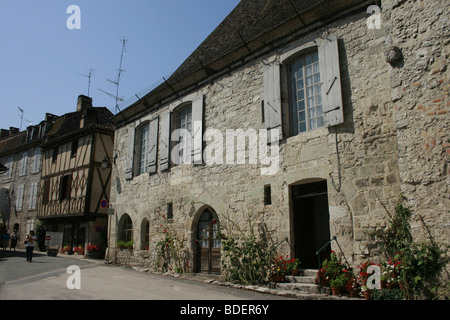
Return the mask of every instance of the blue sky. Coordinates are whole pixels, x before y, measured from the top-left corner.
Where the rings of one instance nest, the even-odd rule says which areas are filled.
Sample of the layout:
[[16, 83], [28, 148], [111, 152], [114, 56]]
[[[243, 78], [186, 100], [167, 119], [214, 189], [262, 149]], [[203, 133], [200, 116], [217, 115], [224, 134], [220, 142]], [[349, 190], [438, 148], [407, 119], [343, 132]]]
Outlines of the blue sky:
[[[240, 0], [31, 0], [0, 0], [0, 105], [1, 111], [0, 128], [21, 127], [23, 131], [30, 123], [37, 124], [44, 119], [46, 112], [58, 115], [75, 111], [78, 94], [88, 94], [88, 77], [89, 69], [93, 69], [90, 90], [94, 106], [106, 106], [114, 113], [115, 100], [100, 89], [115, 95], [116, 86], [107, 80], [116, 80], [119, 65], [123, 38], [128, 39], [122, 65], [123, 73], [120, 81], [119, 96], [126, 101], [161, 82], [163, 77], [168, 77], [198, 46], [235, 7]], [[71, 4], [80, 7], [80, 29], [68, 29], [67, 22], [73, 15], [66, 10]], [[22, 124], [20, 117], [19, 107], [24, 110]]]

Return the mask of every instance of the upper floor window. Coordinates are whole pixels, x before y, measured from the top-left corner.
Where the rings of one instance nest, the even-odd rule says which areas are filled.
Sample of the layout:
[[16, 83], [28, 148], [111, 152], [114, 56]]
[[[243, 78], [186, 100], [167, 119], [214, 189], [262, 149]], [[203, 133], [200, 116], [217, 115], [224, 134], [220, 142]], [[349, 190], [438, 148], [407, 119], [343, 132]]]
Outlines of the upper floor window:
[[28, 153], [26, 152], [24, 152], [21, 157], [21, 159], [19, 165], [19, 176], [27, 175], [26, 174], [27, 167]]
[[321, 83], [319, 67], [319, 59], [317, 51], [302, 56], [302, 57], [291, 64], [289, 72], [290, 72], [291, 90], [290, 94], [291, 98], [291, 124], [292, 134], [295, 135], [301, 132], [309, 131], [324, 126], [322, 106], [322, 100]]
[[[192, 105], [188, 105], [178, 109], [174, 112], [173, 127], [173, 131], [178, 130], [179, 136], [177, 133], [177, 137], [171, 137], [180, 142], [177, 145], [178, 150], [174, 151], [172, 160], [175, 164], [190, 163], [191, 149], [192, 125]], [[185, 137], [183, 134], [183, 130], [189, 133], [189, 137]]]
[[338, 125], [344, 122], [344, 111], [341, 87], [341, 81], [338, 40], [336, 34], [328, 34], [320, 39], [300, 44], [296, 47], [290, 47], [278, 57], [274, 56], [269, 58], [263, 69], [264, 102], [263, 106], [264, 114], [264, 123], [268, 133], [268, 143], [322, 127], [329, 127]]
[[150, 127], [148, 122], [146, 124], [139, 128], [137, 133], [138, 133], [137, 159], [137, 170], [138, 174], [142, 174], [147, 172], [148, 170], [149, 149], [150, 139]]

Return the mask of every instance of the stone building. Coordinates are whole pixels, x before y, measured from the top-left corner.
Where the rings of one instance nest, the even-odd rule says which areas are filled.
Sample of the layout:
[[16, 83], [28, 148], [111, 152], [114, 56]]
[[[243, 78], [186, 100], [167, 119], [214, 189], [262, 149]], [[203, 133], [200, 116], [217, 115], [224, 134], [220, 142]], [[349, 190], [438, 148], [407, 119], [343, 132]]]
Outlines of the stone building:
[[[114, 117], [116, 125], [111, 200], [115, 215], [111, 217], [111, 248], [117, 261], [130, 264], [154, 266], [164, 236], [169, 230], [178, 237], [185, 270], [197, 272], [220, 272], [220, 239], [215, 236], [218, 225], [236, 230], [254, 226], [275, 244], [288, 240], [278, 248], [281, 252], [299, 258], [303, 267], [318, 268], [316, 253], [335, 235], [347, 259], [352, 265], [377, 254], [369, 238], [370, 233], [387, 225], [388, 218], [403, 194], [414, 211], [419, 212], [437, 241], [449, 243], [448, 157], [450, 153], [448, 137], [449, 123], [448, 79], [449, 39], [449, 3], [444, 0], [423, 1], [399, 0], [380, 1], [282, 0], [243, 0], [167, 80]], [[115, 250], [117, 242], [133, 240], [133, 252]], [[413, 230], [418, 238], [422, 234], [421, 221], [413, 220]], [[326, 245], [321, 257], [330, 252], [330, 247]]]
[[87, 245], [94, 245], [99, 248], [99, 252], [103, 254], [106, 247], [107, 231], [107, 209], [109, 198], [114, 130], [109, 120], [112, 114], [106, 107], [93, 107], [91, 98], [80, 94], [75, 112], [67, 113], [57, 119], [41, 145], [42, 151], [42, 170], [38, 200], [38, 219], [44, 221], [48, 231], [63, 232], [63, 246], [68, 247], [70, 253], [76, 248], [86, 249]]
[[[18, 231], [20, 239], [25, 239], [26, 234], [31, 230], [35, 230], [37, 223], [37, 199], [39, 191], [39, 185], [41, 173], [42, 153], [41, 145], [46, 134], [50, 131], [57, 116], [47, 113], [45, 119], [38, 125], [29, 126], [26, 130], [19, 132], [19, 128], [1, 129], [0, 140], [0, 161], [8, 170], [4, 173], [0, 175], [0, 192], [1, 230], [6, 229], [11, 234], [14, 230]], [[18, 241], [18, 247], [24, 247], [22, 241]]]

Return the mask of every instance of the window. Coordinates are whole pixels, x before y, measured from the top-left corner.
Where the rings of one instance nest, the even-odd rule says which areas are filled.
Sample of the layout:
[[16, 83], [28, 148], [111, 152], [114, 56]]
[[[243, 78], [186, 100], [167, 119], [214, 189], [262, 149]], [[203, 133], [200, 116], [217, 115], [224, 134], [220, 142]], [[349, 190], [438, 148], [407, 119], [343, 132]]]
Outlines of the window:
[[138, 141], [138, 147], [137, 151], [138, 155], [137, 159], [138, 163], [137, 164], [138, 174], [142, 174], [147, 172], [148, 168], [149, 150], [150, 136], [149, 138], [150, 131], [150, 127], [148, 123], [139, 129], [138, 136], [139, 140]]
[[60, 200], [62, 201], [70, 198], [71, 192], [72, 175], [66, 175], [61, 178], [60, 193]]
[[45, 179], [44, 182], [42, 196], [42, 203], [43, 205], [47, 205], [49, 203], [50, 193], [50, 179]]
[[273, 57], [269, 63], [265, 63], [263, 68], [264, 106], [264, 123], [268, 133], [268, 143], [322, 127], [329, 127], [338, 125], [344, 122], [343, 102], [342, 97], [338, 37], [334, 34], [330, 34], [325, 37], [304, 43], [300, 40], [297, 46], [289, 47], [277, 57]]
[[78, 145], [78, 139], [74, 139], [76, 140], [72, 141], [71, 150], [71, 157], [75, 157], [77, 153]]
[[28, 208], [32, 210], [36, 209], [36, 202], [38, 190], [38, 182], [33, 182], [32, 184], [31, 182], [30, 196], [29, 200], [29, 204]]
[[270, 184], [264, 186], [264, 205], [270, 205], [272, 204], [271, 193], [271, 188]]
[[33, 159], [32, 172], [33, 173], [37, 173], [40, 171], [41, 167], [42, 156], [42, 152], [40, 148], [36, 148], [35, 151]]
[[17, 189], [16, 200], [16, 210], [18, 211], [22, 211], [23, 204], [24, 190], [24, 185], [19, 185]]
[[127, 242], [132, 240], [133, 238], [133, 228], [132, 221], [129, 215], [128, 214], [124, 214], [126, 215], [122, 218], [122, 221], [120, 231], [120, 240]]
[[27, 163], [28, 156], [27, 152], [24, 152], [21, 157], [21, 159], [19, 165], [19, 176], [23, 176], [26, 175]]
[[169, 203], [167, 203], [167, 219], [173, 219], [173, 203], [171, 202]]
[[320, 78], [318, 53], [316, 51], [305, 55], [292, 64], [290, 68], [291, 86], [291, 124], [292, 134], [295, 135], [301, 132], [309, 131], [324, 126], [322, 106], [321, 80]]
[[182, 134], [182, 130], [187, 130], [192, 138], [192, 106], [188, 105], [177, 110], [174, 114], [174, 121], [173, 125], [174, 131], [178, 129], [180, 130], [180, 136], [174, 138], [179, 140], [178, 146], [178, 153], [176, 150], [175, 152], [173, 160], [175, 164], [190, 163], [191, 149], [191, 139], [185, 139]]
[[10, 179], [12, 175], [13, 167], [13, 157], [9, 157], [7, 160], [6, 167], [8, 167], [8, 169], [5, 173], [5, 179]]
[[54, 147], [53, 149], [52, 162], [56, 162], [58, 153], [58, 147]]

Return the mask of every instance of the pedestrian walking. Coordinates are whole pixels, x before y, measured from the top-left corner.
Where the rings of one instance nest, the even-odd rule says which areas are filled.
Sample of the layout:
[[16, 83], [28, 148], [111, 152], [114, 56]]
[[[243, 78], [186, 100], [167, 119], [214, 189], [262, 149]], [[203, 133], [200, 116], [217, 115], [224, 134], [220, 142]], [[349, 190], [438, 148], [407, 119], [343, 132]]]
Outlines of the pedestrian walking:
[[2, 242], [3, 250], [5, 251], [6, 249], [9, 245], [10, 236], [7, 230], [6, 229], [2, 235]]
[[14, 248], [14, 252], [16, 252], [16, 248], [18, 240], [19, 240], [19, 236], [18, 235], [17, 230], [14, 230], [12, 235], [11, 235], [10, 252], [12, 248], [13, 250]]
[[35, 246], [35, 242], [37, 239], [38, 238], [34, 235], [34, 231], [32, 230], [29, 235], [28, 234], [25, 241], [26, 247], [26, 258], [28, 262], [32, 262], [32, 258], [33, 252]]

